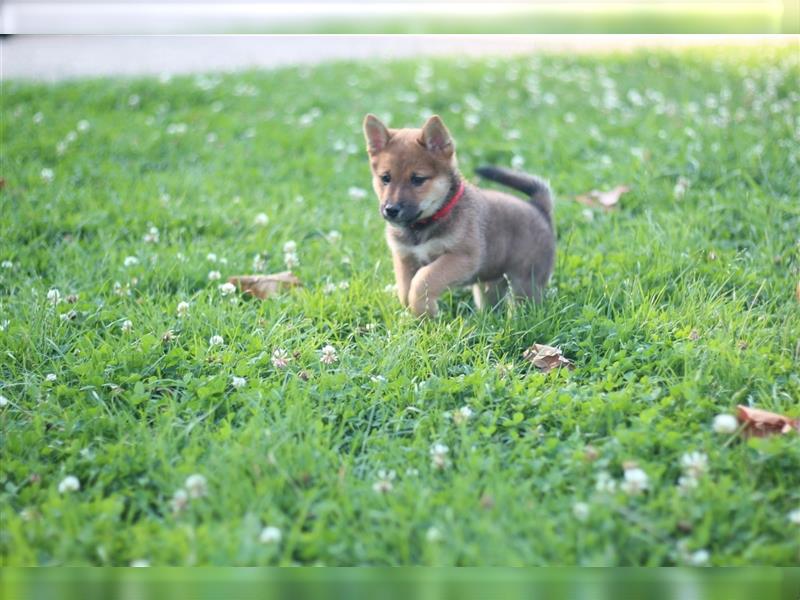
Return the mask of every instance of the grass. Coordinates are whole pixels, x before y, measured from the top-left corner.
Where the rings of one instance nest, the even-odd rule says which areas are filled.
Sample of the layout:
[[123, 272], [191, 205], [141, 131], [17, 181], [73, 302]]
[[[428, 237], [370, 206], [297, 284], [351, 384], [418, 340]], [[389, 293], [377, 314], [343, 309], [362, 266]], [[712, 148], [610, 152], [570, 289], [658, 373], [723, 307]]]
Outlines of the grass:
[[[800, 536], [788, 513], [800, 507], [800, 443], [794, 434], [753, 440], [714, 432], [711, 421], [741, 403], [800, 417], [800, 312], [795, 292], [800, 264], [798, 57], [787, 49], [593, 57], [541, 56], [504, 60], [463, 60], [331, 65], [219, 76], [77, 81], [52, 85], [4, 82], [2, 113], [4, 187], [0, 194], [0, 271], [0, 379], [2, 438], [0, 551], [4, 565], [124, 565], [143, 559], [154, 565], [254, 564], [396, 565], [664, 565], [704, 563], [715, 565], [799, 565]], [[558, 196], [559, 255], [551, 291], [542, 306], [519, 305], [477, 315], [465, 290], [446, 295], [436, 321], [417, 322], [383, 289], [394, 280], [375, 199], [348, 190], [370, 186], [359, 121], [370, 110], [398, 125], [419, 125], [432, 111], [442, 115], [457, 140], [462, 170], [469, 176], [479, 163], [518, 164], [549, 178]], [[284, 270], [283, 244], [295, 240], [305, 288], [260, 302], [220, 294], [225, 276], [253, 272], [255, 255], [267, 273]], [[578, 365], [573, 372], [538, 373], [520, 358], [533, 342], [557, 345]], [[600, 472], [620, 482], [628, 460], [647, 473], [649, 488], [639, 495], [595, 489]], [[621, 184], [632, 186], [615, 212], [589, 211], [569, 197]], [[680, 490], [681, 456], [705, 452], [709, 466], [693, 489]], [[174, 512], [173, 496], [193, 473], [206, 477], [207, 493]], [[388, 494], [373, 491], [382, 469], [397, 472]], [[444, 469], [436, 469], [430, 452], [436, 443], [448, 446]], [[270, 358], [277, 347], [293, 356], [286, 369], [275, 368]], [[278, 527], [280, 542], [259, 543], [263, 526]], [[67, 475], [78, 477], [80, 491], [58, 493]], [[339, 361], [321, 364], [320, 349], [334, 345]], [[689, 183], [682, 198], [673, 192], [680, 177]], [[454, 416], [466, 405], [474, 412], [466, 422]], [[143, 241], [152, 226], [158, 228], [158, 241]], [[47, 300], [51, 288], [59, 289], [61, 302]], [[175, 311], [181, 301], [190, 303], [185, 317]]]

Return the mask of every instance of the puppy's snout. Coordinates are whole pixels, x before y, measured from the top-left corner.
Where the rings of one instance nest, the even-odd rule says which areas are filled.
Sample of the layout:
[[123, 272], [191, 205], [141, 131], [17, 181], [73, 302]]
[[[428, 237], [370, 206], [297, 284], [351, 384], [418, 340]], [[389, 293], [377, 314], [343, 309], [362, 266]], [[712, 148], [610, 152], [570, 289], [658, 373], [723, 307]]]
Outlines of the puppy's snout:
[[401, 209], [398, 205], [386, 204], [383, 209], [384, 216], [387, 218], [392, 219], [396, 218], [399, 214]]

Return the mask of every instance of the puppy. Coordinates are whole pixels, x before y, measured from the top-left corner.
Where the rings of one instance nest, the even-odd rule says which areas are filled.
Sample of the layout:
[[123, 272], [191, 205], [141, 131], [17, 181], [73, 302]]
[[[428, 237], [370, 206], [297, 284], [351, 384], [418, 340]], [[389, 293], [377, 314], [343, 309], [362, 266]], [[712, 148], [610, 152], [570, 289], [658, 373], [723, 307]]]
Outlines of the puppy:
[[450, 286], [472, 285], [477, 308], [495, 306], [506, 293], [509, 284], [514, 295], [539, 301], [552, 273], [555, 254], [555, 237], [550, 189], [540, 178], [495, 167], [482, 167], [476, 171], [485, 178], [508, 186], [529, 196], [528, 201], [497, 191], [480, 189], [466, 182], [458, 170], [454, 142], [439, 116], [432, 116], [421, 129], [388, 129], [375, 115], [367, 114], [363, 124], [375, 192], [380, 202], [380, 212], [387, 222], [386, 238], [392, 253], [398, 294], [401, 303], [417, 315], [436, 316], [438, 298]]

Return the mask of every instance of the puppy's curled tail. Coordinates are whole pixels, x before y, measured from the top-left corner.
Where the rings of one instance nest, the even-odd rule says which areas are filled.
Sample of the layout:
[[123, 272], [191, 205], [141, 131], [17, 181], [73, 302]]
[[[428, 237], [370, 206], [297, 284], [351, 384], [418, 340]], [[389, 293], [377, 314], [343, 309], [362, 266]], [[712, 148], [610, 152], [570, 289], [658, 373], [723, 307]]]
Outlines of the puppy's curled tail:
[[553, 221], [553, 202], [550, 187], [545, 181], [536, 176], [496, 166], [481, 166], [476, 169], [476, 173], [486, 179], [505, 185], [528, 195], [531, 201], [543, 214], [552, 227]]

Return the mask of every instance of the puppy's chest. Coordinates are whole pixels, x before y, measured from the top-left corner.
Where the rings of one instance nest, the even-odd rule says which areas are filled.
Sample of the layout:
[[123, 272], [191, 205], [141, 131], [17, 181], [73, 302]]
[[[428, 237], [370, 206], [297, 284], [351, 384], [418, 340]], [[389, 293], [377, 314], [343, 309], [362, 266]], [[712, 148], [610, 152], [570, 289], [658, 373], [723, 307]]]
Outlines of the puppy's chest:
[[448, 238], [441, 238], [437, 237], [426, 240], [416, 244], [410, 244], [402, 241], [394, 240], [390, 243], [393, 248], [403, 256], [409, 256], [413, 258], [422, 265], [429, 264], [450, 250], [453, 242]]

